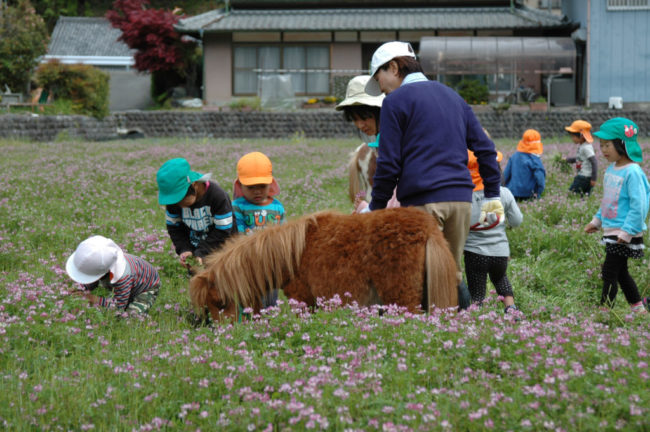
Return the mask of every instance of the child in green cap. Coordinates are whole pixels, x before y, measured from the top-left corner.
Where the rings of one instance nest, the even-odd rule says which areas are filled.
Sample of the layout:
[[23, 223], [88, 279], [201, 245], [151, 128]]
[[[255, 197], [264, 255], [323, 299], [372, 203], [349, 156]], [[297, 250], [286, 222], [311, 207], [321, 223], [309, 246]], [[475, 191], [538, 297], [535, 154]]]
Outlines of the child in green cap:
[[641, 298], [637, 285], [628, 270], [628, 258], [642, 258], [644, 254], [643, 234], [648, 229], [645, 222], [648, 214], [650, 198], [650, 185], [646, 176], [637, 163], [642, 161], [642, 151], [637, 141], [638, 127], [634, 122], [626, 118], [618, 117], [606, 121], [594, 135], [600, 139], [600, 147], [603, 155], [610, 163], [605, 172], [603, 181], [604, 189], [601, 205], [593, 220], [583, 229], [588, 233], [593, 233], [602, 228], [604, 233], [601, 243], [605, 245], [606, 255], [602, 270], [603, 287], [601, 298], [601, 304], [613, 305], [619, 284], [633, 312], [645, 313], [648, 306], [648, 298]]
[[182, 265], [189, 268], [188, 257], [195, 256], [201, 265], [202, 259], [223, 244], [229, 237], [237, 232], [236, 226], [233, 222], [232, 208], [230, 199], [226, 192], [218, 186], [216, 182], [211, 181], [211, 174], [202, 174], [192, 171], [188, 162], [182, 158], [176, 158], [165, 162], [157, 172], [157, 182], [159, 190], [159, 203], [166, 206], [166, 227]]

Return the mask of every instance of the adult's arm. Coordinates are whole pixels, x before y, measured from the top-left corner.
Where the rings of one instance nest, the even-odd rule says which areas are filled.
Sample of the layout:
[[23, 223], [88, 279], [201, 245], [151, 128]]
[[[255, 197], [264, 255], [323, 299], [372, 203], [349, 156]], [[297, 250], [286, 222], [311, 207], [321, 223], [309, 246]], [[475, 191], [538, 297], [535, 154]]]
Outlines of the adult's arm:
[[501, 173], [497, 159], [496, 147], [492, 140], [487, 136], [472, 110], [467, 104], [463, 104], [464, 114], [466, 118], [467, 132], [467, 148], [474, 152], [478, 162], [479, 168], [479, 172], [484, 184], [484, 195], [487, 199], [500, 197]]
[[175, 249], [176, 253], [179, 255], [184, 252], [194, 250], [190, 242], [190, 228], [182, 222], [182, 209], [176, 205], [168, 205], [166, 208], [166, 227]]
[[380, 135], [376, 170], [373, 179], [372, 199], [369, 205], [370, 210], [382, 209], [386, 207], [398, 182], [401, 172], [401, 144], [403, 132], [399, 114], [390, 97], [384, 99], [381, 111], [380, 118]]
[[223, 243], [233, 234], [233, 212], [231, 202], [227, 195], [222, 189], [217, 187], [214, 198], [210, 204], [211, 210], [211, 225], [206, 238], [200, 241], [194, 252], [194, 256], [203, 257], [208, 255], [214, 250], [220, 248]]

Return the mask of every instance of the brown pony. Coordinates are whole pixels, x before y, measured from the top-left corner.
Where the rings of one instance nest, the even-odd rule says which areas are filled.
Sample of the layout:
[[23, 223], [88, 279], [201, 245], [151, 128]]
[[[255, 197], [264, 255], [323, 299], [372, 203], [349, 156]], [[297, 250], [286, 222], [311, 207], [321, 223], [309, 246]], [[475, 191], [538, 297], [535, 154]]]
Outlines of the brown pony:
[[406, 307], [410, 311], [430, 311], [432, 307], [445, 308], [458, 306], [456, 265], [434, 217], [416, 208], [395, 208], [360, 214], [343, 215], [331, 212], [323, 212], [305, 216], [282, 225], [270, 227], [253, 235], [236, 237], [228, 241], [222, 249], [207, 256], [204, 269], [190, 280], [190, 294], [193, 305], [199, 310], [209, 310], [213, 319], [236, 319], [241, 308], [250, 308], [256, 312], [260, 310], [262, 297], [272, 289], [282, 289], [287, 297], [301, 301], [313, 307], [318, 297], [330, 298], [338, 294], [345, 303], [356, 302], [361, 305], [394, 304]]
[[366, 192], [361, 198], [370, 202], [374, 174], [376, 169], [377, 148], [369, 147], [367, 143], [363, 143], [354, 150], [350, 155], [350, 159], [348, 164], [349, 176], [349, 196], [351, 201], [354, 202], [357, 195], [361, 192]]

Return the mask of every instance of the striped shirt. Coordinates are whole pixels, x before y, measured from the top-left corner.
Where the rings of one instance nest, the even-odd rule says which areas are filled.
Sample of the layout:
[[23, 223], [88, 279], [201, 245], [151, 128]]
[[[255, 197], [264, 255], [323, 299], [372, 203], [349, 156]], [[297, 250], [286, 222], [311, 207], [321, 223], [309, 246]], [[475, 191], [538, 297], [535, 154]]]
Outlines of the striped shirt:
[[123, 275], [119, 280], [107, 286], [113, 290], [113, 296], [108, 298], [106, 297], [99, 297], [99, 303], [101, 306], [120, 309], [125, 309], [132, 300], [142, 293], [160, 285], [160, 279], [157, 271], [152, 265], [141, 258], [125, 253], [124, 256], [127, 262], [127, 266]]

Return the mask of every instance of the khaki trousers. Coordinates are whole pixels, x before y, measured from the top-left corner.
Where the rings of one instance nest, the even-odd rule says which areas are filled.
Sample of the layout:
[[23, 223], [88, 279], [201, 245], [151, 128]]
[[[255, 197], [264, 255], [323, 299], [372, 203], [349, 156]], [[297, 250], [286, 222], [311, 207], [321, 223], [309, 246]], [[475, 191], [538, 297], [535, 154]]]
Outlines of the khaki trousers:
[[437, 202], [415, 207], [421, 209], [437, 218], [442, 232], [449, 245], [449, 248], [456, 262], [457, 270], [457, 277], [460, 284], [463, 277], [462, 273], [461, 262], [465, 243], [470, 229], [471, 207], [471, 203], [467, 202]]

